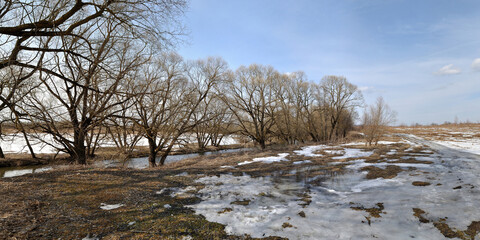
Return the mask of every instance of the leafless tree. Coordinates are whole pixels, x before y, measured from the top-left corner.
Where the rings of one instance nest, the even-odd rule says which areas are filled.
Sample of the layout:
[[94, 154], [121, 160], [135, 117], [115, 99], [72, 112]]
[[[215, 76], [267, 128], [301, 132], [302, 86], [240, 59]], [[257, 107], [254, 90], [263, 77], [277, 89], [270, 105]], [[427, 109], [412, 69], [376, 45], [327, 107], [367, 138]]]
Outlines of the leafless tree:
[[272, 87], [278, 82], [279, 74], [272, 67], [253, 64], [248, 67], [242, 66], [237, 70], [232, 78], [226, 83], [225, 90], [224, 100], [235, 117], [237, 125], [243, 135], [247, 136], [259, 144], [262, 149], [266, 148], [266, 143], [272, 136], [272, 129], [274, 126], [274, 114], [276, 106], [276, 101], [274, 91]]
[[202, 104], [221, 77], [221, 73], [226, 64], [223, 60], [211, 58], [204, 61], [198, 61], [188, 65], [177, 53], [163, 53], [157, 60], [155, 64], [145, 68], [141, 80], [138, 84], [134, 93], [135, 103], [136, 125], [140, 127], [148, 141], [149, 147], [149, 163], [151, 167], [155, 167], [158, 153], [162, 152], [161, 158], [158, 164], [163, 165], [168, 155], [172, 149], [179, 141], [181, 136], [192, 130], [197, 123], [191, 116], [197, 111], [200, 104]]
[[[16, 104], [22, 99], [28, 96], [31, 90], [37, 87], [37, 84], [30, 79], [34, 72], [25, 68], [14, 66], [9, 66], [0, 71], [0, 113], [2, 113], [2, 117], [0, 125], [5, 122], [13, 122], [14, 126], [22, 133], [33, 158], [37, 157], [36, 156], [26, 135], [25, 129], [21, 120], [26, 114], [18, 111], [19, 109]], [[0, 145], [0, 159], [5, 157]], [[0, 138], [2, 137], [2, 133], [0, 130]]]
[[336, 133], [343, 114], [343, 116], [347, 116], [345, 111], [352, 112], [356, 107], [360, 107], [363, 103], [363, 97], [361, 93], [356, 86], [348, 82], [346, 78], [342, 76], [326, 76], [322, 79], [321, 86], [323, 93], [325, 107], [325, 111], [329, 119], [329, 128], [328, 139], [332, 140], [337, 137]]
[[[131, 94], [117, 94], [114, 101], [119, 102], [119, 104], [111, 110], [115, 113], [110, 116], [104, 124], [105, 125], [106, 133], [120, 151], [124, 158], [128, 158], [132, 156], [132, 154], [141, 138], [143, 137], [143, 131], [136, 125], [134, 120], [136, 116], [133, 108], [135, 99]], [[135, 88], [135, 81], [136, 73], [132, 79], [128, 79], [126, 83], [121, 89], [122, 92], [133, 93]]]
[[[175, 45], [183, 29], [179, 20], [186, 5], [185, 0], [98, 0], [34, 0], [30, 1], [12, 0], [0, 0], [0, 71], [13, 66], [21, 67], [30, 70], [29, 77], [38, 76], [45, 83], [43, 90], [54, 96], [56, 103], [52, 99], [43, 97], [39, 91], [36, 92], [36, 100], [46, 100], [37, 103], [59, 104], [63, 107], [69, 105], [65, 113], [71, 117], [72, 123], [78, 121], [79, 129], [74, 130], [74, 143], [70, 144], [68, 138], [57, 136], [56, 140], [62, 142], [63, 149], [76, 157], [78, 163], [84, 163], [82, 145], [88, 144], [92, 155], [99, 135], [92, 127], [85, 133], [87, 126], [98, 125], [94, 120], [84, 116], [104, 111], [110, 107], [103, 106], [89, 113], [75, 113], [74, 111], [84, 111], [89, 109], [76, 106], [89, 100], [103, 99], [105, 91], [113, 90], [101, 84], [97, 86], [90, 85], [92, 79], [106, 76], [112, 78], [123, 76], [111, 72], [109, 59], [114, 59], [110, 55], [120, 56], [122, 54], [113, 52], [111, 45], [121, 42], [134, 42], [138, 45], [148, 45], [158, 48]], [[10, 88], [0, 99], [1, 107], [14, 104], [10, 96], [15, 95], [15, 88]], [[40, 118], [53, 120], [62, 119], [54, 114], [44, 113]], [[36, 110], [58, 110], [58, 106], [35, 106]], [[58, 135], [60, 131], [49, 126], [42, 129], [49, 133]], [[117, 73], [121, 72], [125, 73], [126, 66], [116, 66], [121, 68]], [[75, 114], [81, 114], [85, 119], [74, 119]], [[17, 78], [16, 86], [27, 78]], [[135, 59], [135, 54], [128, 57]], [[112, 40], [113, 35], [116, 40]], [[87, 141], [82, 143], [77, 141]]]
[[[42, 83], [42, 91], [31, 95], [26, 104], [29, 108], [25, 111], [31, 113], [31, 120], [41, 132], [52, 135], [57, 143], [62, 147], [58, 150], [65, 151], [79, 164], [85, 164], [87, 156], [93, 154], [96, 144], [90, 140], [96, 138], [94, 129], [100, 126], [102, 122], [109, 117], [109, 110], [121, 103], [114, 101], [120, 87], [126, 76], [142, 63], [141, 55], [131, 44], [130, 40], [123, 40], [122, 32], [114, 31], [118, 25], [112, 22], [108, 22], [93, 33], [98, 36], [97, 41], [82, 51], [82, 56], [88, 56], [86, 59], [77, 55], [66, 52], [58, 53], [51, 59], [51, 63], [55, 65], [54, 69], [60, 77], [40, 72], [40, 79]], [[64, 39], [64, 44], [70, 49], [75, 49], [76, 39]], [[73, 133], [63, 130], [59, 125], [67, 122], [67, 127], [73, 130]]]
[[396, 113], [387, 105], [382, 97], [378, 97], [374, 105], [369, 106], [364, 112], [363, 119], [363, 132], [365, 135], [367, 145], [372, 145], [373, 142], [376, 146], [381, 137], [385, 132], [385, 128], [390, 124], [394, 123], [396, 118]]

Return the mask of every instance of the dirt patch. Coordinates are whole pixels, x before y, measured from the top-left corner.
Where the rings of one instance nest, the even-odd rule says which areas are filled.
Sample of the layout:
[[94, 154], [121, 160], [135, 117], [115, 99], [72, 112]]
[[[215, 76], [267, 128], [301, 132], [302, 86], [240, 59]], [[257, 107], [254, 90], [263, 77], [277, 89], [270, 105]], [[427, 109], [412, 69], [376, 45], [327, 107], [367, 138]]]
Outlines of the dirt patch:
[[284, 228], [291, 228], [294, 226], [290, 224], [291, 223], [285, 222], [282, 224], [283, 229]]
[[366, 177], [368, 179], [374, 179], [379, 178], [390, 179], [396, 177], [399, 173], [403, 171], [403, 169], [398, 166], [393, 165], [389, 165], [384, 169], [378, 167], [372, 166], [367, 166], [360, 169], [362, 171], [368, 171], [368, 173]]
[[239, 205], [246, 206], [250, 204], [251, 200], [247, 199], [243, 199], [245, 200], [239, 200], [231, 202], [230, 204], [237, 205]]
[[411, 185], [416, 186], [428, 186], [432, 184], [428, 182], [419, 181], [415, 181], [411, 183], [413, 184]]
[[468, 226], [466, 230], [460, 230], [450, 227], [447, 223], [447, 218], [433, 219], [428, 219], [425, 215], [429, 214], [421, 209], [417, 208], [413, 208], [413, 212], [414, 212], [413, 216], [417, 217], [421, 223], [431, 223], [447, 238], [458, 238], [464, 240], [473, 240], [480, 231], [480, 221], [474, 221]]
[[[375, 218], [379, 218], [382, 216], [379, 214], [386, 214], [386, 212], [383, 212], [384, 208], [384, 207], [383, 203], [376, 203], [376, 207], [366, 208], [364, 206], [360, 205], [354, 206], [349, 207], [354, 210], [360, 211], [364, 211], [370, 214], [370, 216]], [[350, 203], [351, 205], [355, 205], [355, 203]]]
[[384, 210], [384, 206], [383, 203], [378, 203], [377, 202], [376, 207], [366, 208], [364, 206], [360, 205], [356, 205], [355, 203], [351, 202], [350, 205], [355, 205], [350, 207], [350, 208], [357, 211], [364, 211], [368, 213], [369, 215], [370, 216], [365, 216], [365, 218], [367, 221], [368, 225], [371, 225], [372, 220], [372, 216], [374, 218], [381, 218], [381, 215], [379, 214], [385, 214], [387, 213], [382, 210]]
[[224, 208], [224, 209], [218, 212], [218, 214], [221, 214], [233, 211], [233, 209], [231, 208]]

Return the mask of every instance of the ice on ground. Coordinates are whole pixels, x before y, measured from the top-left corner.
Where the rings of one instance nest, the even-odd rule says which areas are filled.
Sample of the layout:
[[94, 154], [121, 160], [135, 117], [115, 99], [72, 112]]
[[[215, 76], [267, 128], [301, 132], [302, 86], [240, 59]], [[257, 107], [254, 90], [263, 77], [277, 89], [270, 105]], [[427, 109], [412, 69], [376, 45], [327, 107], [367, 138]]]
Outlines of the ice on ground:
[[305, 156], [310, 157], [317, 157], [324, 156], [321, 154], [315, 154], [314, 152], [324, 149], [328, 147], [327, 145], [318, 145], [316, 146], [310, 146], [304, 147], [300, 150], [296, 150], [294, 151], [296, 154]]
[[4, 178], [15, 177], [24, 175], [28, 174], [45, 172], [54, 169], [51, 167], [40, 167], [42, 168], [38, 168], [34, 169], [35, 168], [30, 169], [26, 169], [12, 170], [5, 171], [3, 175]]
[[303, 161], [297, 161], [292, 163], [295, 165], [303, 164], [307, 163], [311, 163], [311, 161], [309, 160], [305, 160]]
[[270, 163], [283, 161], [287, 161], [289, 160], [285, 158], [290, 154], [286, 153], [282, 153], [278, 154], [278, 156], [265, 157], [259, 158], [255, 158], [251, 161], [245, 161], [237, 164], [239, 165], [243, 165], [252, 163], [257, 162]]
[[341, 155], [339, 154], [343, 155], [345, 152], [342, 150], [324, 150], [325, 153], [333, 155]]
[[378, 141], [377, 144], [388, 145], [400, 143], [401, 142], [386, 141]]
[[475, 154], [480, 155], [480, 139], [458, 139], [455, 141], [441, 141], [437, 140], [432, 142], [451, 148], [458, 150], [469, 152]]
[[111, 210], [119, 208], [125, 205], [123, 204], [109, 204], [101, 203], [101, 204], [100, 208], [104, 210]]
[[341, 144], [341, 146], [352, 146], [365, 145], [365, 143], [363, 142], [353, 142], [349, 143]]
[[390, 150], [390, 151], [385, 154], [387, 155], [393, 155], [397, 154], [397, 150], [395, 149], [394, 149]]
[[[366, 163], [364, 159], [358, 159], [358, 160], [347, 162], [351, 164], [345, 167], [347, 168], [352, 169], [360, 169], [364, 167], [372, 166], [381, 168], [385, 168], [387, 166], [396, 166], [404, 168], [414, 167], [417, 168], [430, 168], [434, 167], [434, 165], [430, 164], [418, 163], [396, 163], [388, 162], [370, 163]], [[341, 164], [339, 163], [333, 162], [330, 164]], [[441, 166], [435, 166], [437, 168], [443, 167]], [[429, 158], [429, 160], [434, 160], [431, 158]], [[412, 157], [407, 157], [410, 158]]]
[[20, 170], [16, 170], [8, 171], [5, 172], [3, 177], [7, 178], [12, 177], [20, 176], [33, 173], [33, 169], [24, 169]]
[[349, 148], [345, 148], [344, 150], [344, 154], [341, 156], [334, 157], [331, 159], [339, 159], [354, 158], [358, 158], [367, 157], [373, 154], [373, 151], [364, 151], [360, 149]]
[[[413, 214], [413, 208], [419, 208], [427, 212], [426, 217], [430, 219], [446, 218], [445, 222], [454, 230], [466, 230], [469, 224], [480, 219], [480, 212], [476, 210], [480, 201], [480, 180], [477, 175], [480, 170], [476, 156], [451, 154], [448, 149], [436, 148], [428, 173], [420, 169], [399, 173], [394, 179], [365, 179], [366, 173], [346, 169], [346, 174], [320, 176], [321, 181], [295, 180], [291, 178], [271, 177], [257, 177], [224, 175], [200, 178], [198, 182], [206, 185], [198, 192], [202, 202], [190, 206], [198, 214], [204, 215], [208, 221], [218, 222], [225, 225], [227, 233], [238, 235], [248, 234], [254, 237], [278, 236], [293, 239], [417, 239], [445, 239], [432, 222], [422, 223]], [[374, 207], [378, 203], [382, 203], [385, 208], [380, 214], [381, 218], [371, 217], [368, 212], [351, 209], [352, 206]], [[420, 187], [411, 185], [413, 181], [431, 182], [430, 186]], [[231, 203], [240, 200], [249, 200], [249, 205], [236, 205]], [[356, 160], [354, 164], [362, 164], [365, 160]], [[232, 211], [222, 211], [230, 207]], [[309, 204], [305, 203], [304, 198], [308, 199]], [[413, 164], [417, 167], [423, 165]]]
[[235, 167], [226, 165], [222, 166], [220, 166], [220, 168], [224, 168], [235, 169]]
[[174, 176], [188, 176], [188, 172], [184, 172], [180, 173]]
[[383, 186], [387, 186], [400, 185], [402, 184], [402, 182], [398, 180], [392, 179], [376, 178], [378, 179], [375, 179], [364, 181], [352, 187], [351, 190], [354, 192], [361, 192], [367, 189], [372, 188]]

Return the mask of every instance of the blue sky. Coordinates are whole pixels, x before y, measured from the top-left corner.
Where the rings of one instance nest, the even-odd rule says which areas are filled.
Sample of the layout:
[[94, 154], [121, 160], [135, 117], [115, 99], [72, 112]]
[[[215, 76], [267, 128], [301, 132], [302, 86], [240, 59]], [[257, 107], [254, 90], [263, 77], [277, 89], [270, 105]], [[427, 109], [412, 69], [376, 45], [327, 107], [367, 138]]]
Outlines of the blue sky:
[[185, 20], [189, 33], [186, 44], [178, 47], [179, 53], [187, 59], [196, 59], [211, 56], [221, 56], [227, 61], [232, 69], [253, 63], [271, 65], [281, 72], [304, 71], [311, 82], [319, 82], [324, 75], [343, 75], [351, 82], [361, 88], [367, 104], [373, 103], [377, 96], [383, 96], [392, 109], [398, 112], [397, 124], [426, 123], [452, 121], [457, 117], [461, 120], [480, 121], [480, 0], [426, 0], [418, 1], [388, 0], [296, 0], [191, 0]]

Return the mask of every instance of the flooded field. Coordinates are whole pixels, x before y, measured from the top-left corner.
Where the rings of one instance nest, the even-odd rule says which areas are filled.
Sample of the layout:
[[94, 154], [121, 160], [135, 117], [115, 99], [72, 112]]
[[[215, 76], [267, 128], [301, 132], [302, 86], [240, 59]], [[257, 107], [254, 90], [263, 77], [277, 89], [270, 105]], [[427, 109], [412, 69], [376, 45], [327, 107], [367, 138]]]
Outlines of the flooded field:
[[[265, 238], [318, 239], [474, 239], [479, 237], [480, 229], [480, 164], [480, 156], [464, 149], [450, 147], [426, 136], [405, 131], [393, 133], [376, 146], [368, 147], [360, 141], [333, 145], [314, 145], [275, 147], [265, 151], [253, 150], [230, 150], [202, 155], [179, 155], [166, 161], [170, 163], [158, 169], [146, 169], [146, 159], [133, 159], [121, 168], [118, 162], [105, 162], [102, 166], [114, 166], [74, 170], [52, 170], [44, 173], [42, 168], [29, 171], [42, 173], [2, 179], [0, 193], [17, 192], [6, 196], [0, 205], [1, 237], [32, 238], [45, 236], [82, 239], [150, 238], [169, 239], [261, 239]], [[56, 229], [47, 227], [60, 223], [63, 227]], [[71, 233], [71, 228], [80, 229]], [[25, 190], [29, 195], [19, 193]]]
[[[322, 174], [311, 176], [319, 167], [312, 166], [299, 168], [291, 171], [290, 175], [302, 177], [252, 177], [247, 174], [241, 176], [225, 175], [201, 178], [196, 181], [206, 186], [197, 193], [204, 201], [190, 206], [198, 213], [206, 216], [207, 220], [226, 224], [226, 232], [238, 235], [248, 234], [254, 237], [277, 236], [295, 239], [439, 239], [446, 237], [454, 237], [462, 239], [472, 239], [480, 232], [480, 211], [477, 211], [480, 201], [479, 180], [478, 176], [480, 168], [477, 164], [480, 160], [479, 156], [454, 150], [422, 139], [409, 136], [403, 136], [407, 144], [424, 150], [414, 152], [408, 149], [401, 153], [389, 151], [378, 160], [372, 161], [361, 159], [374, 153], [352, 149], [336, 150], [347, 155], [350, 161], [340, 162], [331, 161], [331, 165], [344, 164], [346, 169], [342, 174]], [[397, 167], [397, 175], [388, 175], [388, 168]], [[369, 176], [373, 169], [387, 173], [376, 176]], [[344, 159], [341, 155], [331, 159]]]
[[[0, 168], [0, 177], [4, 177], [4, 178], [20, 176], [28, 174], [43, 172], [51, 170], [60, 167], [65, 167], [63, 166], [25, 166], [23, 167], [12, 167]], [[112, 160], [106, 160], [93, 163], [95, 167], [124, 167], [138, 169], [143, 169], [148, 167], [148, 157], [142, 157], [140, 158], [133, 158], [126, 161]], [[237, 149], [227, 149], [223, 150], [206, 152], [202, 153], [183, 154], [173, 155], [167, 156], [165, 164], [176, 162], [181, 160], [201, 156], [206, 156], [227, 153], [232, 153], [242, 151], [248, 151], [248, 148], [241, 148]]]

